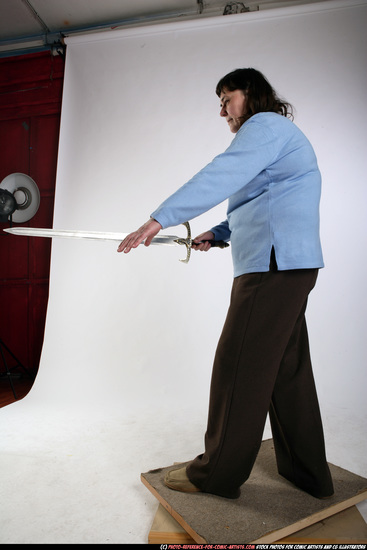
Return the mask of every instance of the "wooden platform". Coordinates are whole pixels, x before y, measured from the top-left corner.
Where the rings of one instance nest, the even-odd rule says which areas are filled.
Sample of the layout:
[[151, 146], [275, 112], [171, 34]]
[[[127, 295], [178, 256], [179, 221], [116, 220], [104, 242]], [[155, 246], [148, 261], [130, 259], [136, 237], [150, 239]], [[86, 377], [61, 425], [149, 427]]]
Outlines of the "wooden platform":
[[141, 480], [169, 514], [181, 527], [185, 535], [192, 538], [184, 541], [207, 544], [224, 544], [265, 543], [278, 542], [304, 529], [319, 523], [348, 509], [367, 498], [367, 479], [330, 464], [335, 490], [334, 496], [326, 500], [319, 500], [298, 489], [278, 475], [272, 439], [263, 442], [252, 473], [248, 481], [243, 485], [240, 498], [235, 500], [226, 499], [203, 493], [186, 494], [168, 489], [163, 483], [164, 475], [173, 465], [141, 474]]
[[[297, 532], [290, 536], [276, 541], [276, 543], [284, 543], [293, 544], [297, 543], [316, 544], [338, 544], [342, 543], [367, 544], [367, 524], [355, 505], [351, 507], [345, 510], [325, 519]], [[170, 514], [165, 509], [161, 504], [159, 504], [148, 537], [148, 544], [196, 544], [196, 542]]]

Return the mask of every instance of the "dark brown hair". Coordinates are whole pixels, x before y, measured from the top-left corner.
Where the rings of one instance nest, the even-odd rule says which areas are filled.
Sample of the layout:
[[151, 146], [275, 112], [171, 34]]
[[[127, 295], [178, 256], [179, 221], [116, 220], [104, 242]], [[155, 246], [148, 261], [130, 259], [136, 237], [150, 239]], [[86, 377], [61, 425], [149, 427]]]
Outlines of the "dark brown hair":
[[252, 68], [246, 68], [244, 69], [237, 69], [229, 73], [220, 80], [216, 87], [216, 93], [219, 97], [224, 90], [233, 91], [238, 89], [243, 91], [247, 97], [247, 111], [245, 114], [245, 120], [247, 120], [256, 113], [263, 112], [275, 112], [293, 120], [293, 110], [292, 105], [278, 97], [276, 92], [262, 73]]

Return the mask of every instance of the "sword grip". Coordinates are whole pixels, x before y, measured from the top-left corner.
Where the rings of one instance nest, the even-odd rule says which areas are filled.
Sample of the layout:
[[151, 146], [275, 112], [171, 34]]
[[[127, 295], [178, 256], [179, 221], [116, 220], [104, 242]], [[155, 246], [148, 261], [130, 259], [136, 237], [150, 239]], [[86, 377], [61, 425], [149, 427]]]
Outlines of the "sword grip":
[[229, 243], [226, 242], [221, 240], [219, 241], [211, 240], [209, 241], [212, 247], [217, 247], [223, 249], [229, 247]]
[[[212, 240], [208, 240], [206, 241], [200, 241], [203, 242], [209, 242], [211, 245], [211, 247], [217, 247], [222, 249], [225, 248], [229, 247], [229, 243], [226, 242], [221, 240], [220, 241]], [[195, 243], [198, 244], [200, 243]], [[194, 242], [193, 244], [195, 244]]]

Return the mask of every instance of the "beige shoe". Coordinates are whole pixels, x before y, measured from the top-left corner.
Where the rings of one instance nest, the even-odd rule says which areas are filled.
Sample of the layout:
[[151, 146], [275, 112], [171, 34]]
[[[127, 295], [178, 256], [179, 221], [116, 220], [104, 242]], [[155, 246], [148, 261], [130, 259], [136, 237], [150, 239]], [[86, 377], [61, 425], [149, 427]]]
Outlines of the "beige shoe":
[[186, 472], [186, 467], [182, 467], [182, 468], [174, 470], [169, 471], [166, 475], [164, 479], [164, 484], [171, 489], [178, 491], [183, 492], [189, 493], [200, 492], [200, 489], [190, 482]]

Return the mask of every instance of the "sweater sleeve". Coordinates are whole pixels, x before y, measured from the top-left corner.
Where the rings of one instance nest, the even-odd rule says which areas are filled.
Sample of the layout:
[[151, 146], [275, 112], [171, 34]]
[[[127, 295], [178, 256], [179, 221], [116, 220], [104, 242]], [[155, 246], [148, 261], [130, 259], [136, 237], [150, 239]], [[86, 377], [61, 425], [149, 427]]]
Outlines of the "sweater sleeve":
[[242, 189], [270, 164], [277, 154], [277, 142], [271, 129], [264, 125], [250, 119], [241, 127], [227, 150], [217, 156], [191, 179], [163, 202], [150, 216], [155, 219], [165, 228], [178, 225], [194, 218], [211, 209]]
[[220, 241], [222, 240], [226, 242], [230, 240], [231, 232], [229, 228], [229, 224], [227, 219], [209, 230], [213, 232], [215, 240]]

